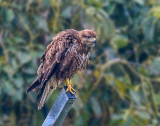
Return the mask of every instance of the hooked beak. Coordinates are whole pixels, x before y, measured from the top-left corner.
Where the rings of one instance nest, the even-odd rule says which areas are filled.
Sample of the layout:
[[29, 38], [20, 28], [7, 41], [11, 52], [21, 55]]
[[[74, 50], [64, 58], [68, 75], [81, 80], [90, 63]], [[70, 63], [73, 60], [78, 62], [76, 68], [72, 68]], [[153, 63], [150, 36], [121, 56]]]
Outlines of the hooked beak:
[[93, 43], [97, 44], [96, 43], [96, 38], [93, 38]]
[[91, 37], [90, 42], [91, 47], [94, 47], [96, 43], [96, 38], [92, 38]]

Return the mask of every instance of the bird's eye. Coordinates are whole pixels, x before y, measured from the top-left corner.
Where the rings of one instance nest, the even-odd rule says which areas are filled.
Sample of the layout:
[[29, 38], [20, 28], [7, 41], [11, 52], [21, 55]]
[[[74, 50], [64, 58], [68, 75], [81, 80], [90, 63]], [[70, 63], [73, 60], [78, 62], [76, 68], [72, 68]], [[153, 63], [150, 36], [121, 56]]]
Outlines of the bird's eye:
[[87, 39], [92, 38], [90, 36], [86, 36]]

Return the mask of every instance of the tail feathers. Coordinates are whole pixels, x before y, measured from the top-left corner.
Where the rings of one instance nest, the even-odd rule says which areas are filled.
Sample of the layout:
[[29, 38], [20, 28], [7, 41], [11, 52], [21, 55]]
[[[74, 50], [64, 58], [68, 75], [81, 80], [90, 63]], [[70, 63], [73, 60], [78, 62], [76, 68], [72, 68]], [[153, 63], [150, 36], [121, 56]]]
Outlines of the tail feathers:
[[[44, 84], [42, 88], [41, 88], [39, 93], [37, 97], [37, 101], [38, 109], [39, 110], [43, 107], [47, 97], [51, 90], [52, 90], [52, 91], [56, 89], [57, 86], [56, 86], [52, 83], [46, 83], [48, 84]], [[53, 87], [54, 85], [55, 87]], [[52, 84], [52, 85], [51, 86], [51, 84]]]
[[27, 94], [29, 92], [40, 85], [41, 83], [39, 81], [39, 77], [36, 78], [36, 79], [30, 86], [27, 90]]
[[38, 93], [37, 100], [38, 110], [40, 110], [44, 105], [46, 99], [49, 93], [49, 89], [50, 90], [48, 86], [46, 85], [47, 86], [43, 86], [40, 90], [39, 95]]

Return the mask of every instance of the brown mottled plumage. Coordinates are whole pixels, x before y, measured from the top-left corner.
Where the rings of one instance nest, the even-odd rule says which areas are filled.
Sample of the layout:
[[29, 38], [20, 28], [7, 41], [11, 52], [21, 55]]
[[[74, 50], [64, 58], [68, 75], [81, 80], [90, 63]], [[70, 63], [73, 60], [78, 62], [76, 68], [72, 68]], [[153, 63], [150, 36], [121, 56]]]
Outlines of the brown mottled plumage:
[[85, 68], [88, 63], [90, 55], [90, 51], [91, 49], [95, 44], [96, 33], [94, 31], [90, 30], [85, 30], [79, 31], [71, 29], [69, 29], [63, 31], [59, 33], [54, 37], [52, 42], [48, 45], [46, 50], [44, 54], [41, 59], [41, 63], [37, 71], [38, 75], [36, 79], [28, 89], [27, 92], [31, 91], [32, 89], [37, 88], [39, 89], [39, 93], [37, 97], [38, 110], [42, 108], [46, 99], [48, 95], [51, 90], [55, 90], [59, 84], [67, 78], [71, 79], [78, 70], [80, 70], [85, 69]]

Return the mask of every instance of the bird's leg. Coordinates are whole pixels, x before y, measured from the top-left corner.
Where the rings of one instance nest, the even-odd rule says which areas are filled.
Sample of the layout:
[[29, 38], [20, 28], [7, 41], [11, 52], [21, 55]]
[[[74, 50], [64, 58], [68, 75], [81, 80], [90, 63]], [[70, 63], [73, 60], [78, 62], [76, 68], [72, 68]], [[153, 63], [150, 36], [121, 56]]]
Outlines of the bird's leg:
[[70, 82], [68, 78], [65, 80], [66, 84], [67, 87], [66, 92], [70, 91], [73, 95], [75, 91], [75, 88], [74, 90], [70, 83]]

